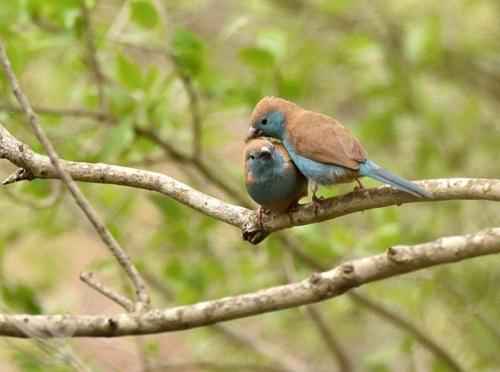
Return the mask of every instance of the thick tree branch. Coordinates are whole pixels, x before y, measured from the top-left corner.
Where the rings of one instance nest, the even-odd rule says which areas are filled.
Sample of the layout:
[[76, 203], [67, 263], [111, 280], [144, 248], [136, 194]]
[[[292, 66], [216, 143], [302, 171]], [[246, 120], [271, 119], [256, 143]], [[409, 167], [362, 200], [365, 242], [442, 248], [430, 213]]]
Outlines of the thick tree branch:
[[[465, 178], [429, 180], [416, 182], [423, 188], [433, 193], [433, 199], [417, 198], [385, 185], [377, 188], [342, 195], [319, 202], [317, 216], [314, 207], [310, 204], [303, 205], [291, 217], [286, 213], [278, 215], [264, 216], [264, 234], [257, 222], [254, 211], [227, 203], [198, 191], [187, 185], [163, 174], [131, 168], [100, 163], [95, 164], [60, 160], [62, 168], [76, 181], [114, 184], [159, 192], [176, 200], [200, 212], [242, 229], [244, 235], [254, 243], [258, 243], [267, 232], [276, 231], [298, 225], [303, 225], [326, 220], [369, 209], [414, 202], [470, 199], [500, 201], [500, 180], [488, 179], [469, 179]], [[21, 168], [5, 180], [3, 184], [37, 178], [60, 178], [49, 158], [34, 152], [26, 145], [16, 139], [0, 124], [0, 158], [4, 158]]]
[[[39, 141], [48, 155], [47, 159], [53, 168], [54, 172], [63, 182], [76, 202], [95, 229], [98, 234], [127, 274], [133, 284], [137, 297], [139, 308], [150, 306], [149, 305], [150, 300], [144, 283], [137, 270], [130, 260], [127, 255], [105, 225], [72, 178], [66, 171], [48, 137], [39, 122], [27, 98], [24, 94], [16, 77], [12, 69], [6, 51], [0, 42], [0, 61], [10, 83], [13, 92], [27, 117], [31, 127]], [[0, 150], [0, 159], [2, 156], [2, 150]], [[20, 149], [25, 145], [21, 145]]]
[[[373, 299], [369, 296], [361, 291], [355, 290], [347, 293], [347, 296], [364, 309], [369, 310], [382, 319], [388, 321], [393, 325], [414, 336], [416, 340], [430, 352], [440, 359], [453, 371], [461, 371], [462, 369], [459, 364], [453, 357], [448, 350], [437, 342], [434, 338], [418, 325], [414, 323], [411, 319], [400, 312], [395, 312], [381, 302]], [[285, 249], [289, 251], [295, 257], [304, 264], [317, 271], [324, 271], [328, 269], [328, 266], [318, 261], [304, 253], [296, 243], [279, 233], [279, 238]]]
[[[289, 352], [286, 352], [277, 347], [273, 343], [250, 334], [249, 332], [234, 325], [225, 323], [219, 323], [211, 325], [211, 329], [235, 344], [249, 349], [261, 355], [270, 360], [274, 370], [284, 372], [295, 372], [298, 366], [304, 365]], [[174, 299], [174, 294], [168, 286], [164, 282], [159, 280], [147, 271], [142, 274], [150, 286], [163, 296], [165, 300], [170, 301]]]
[[474, 257], [500, 253], [500, 228], [491, 228], [480, 232], [463, 236], [453, 236], [422, 244], [390, 247], [387, 252], [370, 257], [348, 261], [329, 271], [314, 274], [301, 282], [264, 289], [257, 292], [184, 306], [161, 310], [152, 310], [141, 313], [127, 313], [110, 316], [68, 315], [0, 315], [0, 335], [16, 337], [27, 337], [26, 332], [20, 330], [19, 324], [44, 337], [110, 337], [165, 332], [193, 328], [230, 320], [321, 301], [338, 296], [353, 288], [378, 280], [442, 264], [455, 262]]
[[[209, 196], [167, 176], [159, 173], [118, 166], [114, 166], [101, 163], [96, 164], [79, 162], [72, 162], [60, 160], [62, 166], [71, 177], [77, 181], [115, 184], [159, 192], [203, 213], [235, 226], [242, 226], [244, 217], [253, 213], [244, 208], [225, 203], [215, 198]], [[25, 180], [31, 180], [35, 178], [59, 178], [48, 157], [35, 153], [26, 145], [16, 139], [0, 124], [0, 158], [5, 158], [21, 168], [5, 180], [4, 184]]]

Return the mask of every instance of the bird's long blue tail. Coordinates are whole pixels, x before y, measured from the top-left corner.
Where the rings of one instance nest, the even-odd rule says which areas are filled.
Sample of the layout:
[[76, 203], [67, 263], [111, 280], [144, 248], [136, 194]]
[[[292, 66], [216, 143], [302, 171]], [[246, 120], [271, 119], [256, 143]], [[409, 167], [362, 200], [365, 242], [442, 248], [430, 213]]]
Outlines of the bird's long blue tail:
[[404, 179], [390, 173], [377, 165], [370, 160], [366, 160], [365, 162], [361, 163], [359, 169], [359, 173], [363, 176], [370, 177], [379, 181], [390, 185], [398, 189], [418, 197], [431, 197], [431, 194], [412, 183]]

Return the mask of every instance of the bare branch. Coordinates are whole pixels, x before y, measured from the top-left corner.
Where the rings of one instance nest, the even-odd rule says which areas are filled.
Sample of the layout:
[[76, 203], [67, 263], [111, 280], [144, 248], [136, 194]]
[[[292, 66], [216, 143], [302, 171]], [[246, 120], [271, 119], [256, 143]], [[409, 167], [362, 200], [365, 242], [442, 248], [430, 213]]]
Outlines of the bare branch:
[[106, 111], [106, 98], [104, 90], [104, 86], [105, 80], [97, 55], [97, 51], [94, 34], [91, 21], [90, 13], [87, 5], [85, 1], [82, 1], [81, 8], [82, 19], [89, 62], [93, 73], [96, 85], [98, 96], [98, 100], [101, 111]]
[[[185, 90], [188, 96], [189, 102], [189, 106], [191, 115], [192, 137], [192, 159], [199, 159], [201, 155], [202, 149], [202, 119], [200, 110], [200, 106], [198, 93], [195, 88], [193, 80], [178, 67], [178, 71]], [[178, 61], [173, 55], [172, 58], [177, 67], [178, 65]]]
[[275, 369], [281, 371], [290, 372], [303, 371], [307, 369], [303, 363], [295, 357], [275, 346], [273, 343], [261, 338], [251, 335], [248, 331], [240, 329], [239, 327], [231, 326], [228, 324], [214, 324], [213, 329], [219, 333], [241, 345], [246, 346], [268, 358], [272, 361]]
[[[103, 241], [107, 246], [128, 275], [134, 287], [139, 305], [144, 306], [149, 306], [149, 297], [144, 282], [126, 254], [112, 235], [71, 177], [65, 170], [61, 163], [57, 154], [31, 107], [27, 98], [22, 91], [17, 79], [12, 69], [4, 48], [0, 42], [0, 61], [11, 85], [13, 92], [27, 116], [30, 124], [37, 138], [47, 153], [55, 173], [64, 183], [77, 203], [96, 230]], [[24, 145], [18, 148], [21, 154]]]
[[[241, 207], [228, 204], [200, 192], [163, 174], [124, 167], [107, 165], [100, 163], [96, 164], [79, 162], [71, 162], [60, 160], [61, 165], [74, 180], [88, 182], [116, 184], [160, 192], [193, 208], [203, 213], [235, 226], [241, 226], [245, 217], [253, 212]], [[60, 178], [49, 158], [34, 152], [26, 145], [14, 138], [4, 127], [0, 124], [0, 158], [6, 158], [14, 164], [24, 169], [24, 171], [17, 171], [8, 178], [9, 182], [14, 182], [22, 180], [37, 178]]]
[[305, 310], [308, 315], [312, 320], [314, 324], [318, 330], [330, 351], [335, 357], [339, 365], [339, 371], [348, 372], [353, 370], [347, 353], [344, 347], [339, 341], [335, 335], [329, 328], [323, 316], [317, 309], [312, 306], [306, 306]]
[[160, 147], [174, 161], [184, 164], [189, 164], [195, 167], [204, 178], [223, 191], [229, 196], [239, 202], [242, 206], [249, 207], [248, 197], [244, 195], [237, 189], [228, 184], [224, 179], [224, 177], [218, 174], [217, 170], [211, 168], [204, 163], [201, 158], [194, 158], [189, 156], [175, 148], [172, 144], [162, 139], [154, 132], [150, 130], [135, 126], [134, 129], [136, 134], [145, 138], [146, 138]]
[[[171, 144], [158, 136], [158, 134], [151, 130], [138, 125], [134, 125], [134, 131], [136, 135], [147, 139], [161, 148], [172, 160], [181, 164], [188, 164], [193, 166], [204, 178], [243, 206], [249, 208], [251, 204], [248, 197], [237, 188], [231, 186], [217, 170], [207, 165], [200, 156], [195, 158], [179, 150]], [[107, 124], [113, 125], [117, 123], [117, 119], [105, 113], [82, 108], [54, 108], [43, 106], [33, 106], [34, 111], [40, 114], [63, 116], [92, 119]], [[10, 105], [0, 103], [0, 110], [10, 112], [22, 113], [21, 109]]]
[[103, 295], [108, 298], [122, 307], [126, 310], [130, 312], [134, 311], [134, 304], [127, 298], [121, 295], [112, 289], [104, 285], [95, 279], [94, 279], [92, 271], [87, 273], [80, 273], [80, 279], [85, 283]]
[[463, 369], [458, 363], [450, 354], [450, 353], [435, 341], [435, 340], [409, 321], [401, 317], [397, 313], [385, 306], [379, 303], [376, 303], [368, 297], [356, 292], [351, 292], [351, 298], [358, 303], [368, 308], [376, 314], [385, 318], [390, 318], [393, 323], [408, 331], [423, 345], [440, 359], [453, 371], [462, 371]]
[[[363, 309], [368, 309], [376, 315], [402, 330], [414, 336], [416, 340], [420, 343], [438, 358], [442, 360], [451, 370], [457, 371], [462, 370], [458, 363], [448, 351], [443, 347], [430, 335], [422, 329], [409, 318], [400, 313], [395, 312], [379, 301], [376, 301], [366, 294], [359, 291], [351, 291], [346, 294], [355, 302], [363, 306]], [[323, 271], [327, 270], [327, 266], [315, 260], [307, 255], [292, 241], [282, 234], [279, 234], [279, 238], [286, 249], [302, 262], [314, 270]]]
[[[369, 209], [414, 202], [470, 199], [500, 201], [500, 180], [456, 178], [420, 181], [416, 184], [433, 193], [433, 199], [418, 198], [385, 185], [380, 187], [326, 199], [318, 203], [318, 215], [311, 204], [302, 205], [293, 215], [293, 222], [287, 213], [276, 215], [264, 216], [265, 230], [264, 234], [298, 225], [304, 225]], [[261, 231], [254, 211], [227, 203], [198, 191], [187, 185], [163, 174], [131, 168], [100, 163], [95, 164], [60, 160], [61, 167], [76, 181], [114, 184], [159, 192], [176, 200], [202, 213], [242, 229], [244, 235], [254, 243], [258, 243], [263, 239], [251, 240], [252, 236]], [[34, 152], [26, 145], [15, 138], [0, 124], [0, 158], [4, 158], [23, 169], [8, 178], [9, 182], [39, 178], [60, 178], [49, 158]]]
[[[235, 325], [223, 323], [220, 323], [211, 325], [211, 329], [239, 346], [244, 346], [263, 356], [271, 361], [274, 369], [278, 371], [291, 372], [296, 371], [296, 366], [300, 366], [303, 364], [290, 354], [276, 347], [273, 343], [269, 342], [262, 338], [258, 339], [254, 336], [250, 335], [246, 330], [241, 329]], [[174, 299], [174, 294], [168, 286], [164, 282], [159, 280], [146, 270], [143, 275], [151, 287], [157, 290], [166, 300], [170, 301]]]
[[442, 264], [455, 262], [478, 256], [500, 253], [500, 228], [490, 228], [477, 233], [461, 236], [451, 236], [427, 243], [412, 245], [403, 245], [391, 247], [385, 253], [346, 262], [329, 271], [314, 274], [300, 282], [265, 289], [242, 295], [162, 310], [151, 310], [140, 313], [127, 313], [110, 316], [70, 315], [0, 315], [0, 335], [16, 337], [26, 337], [26, 332], [20, 331], [16, 324], [22, 324], [33, 332], [46, 337], [112, 337], [128, 335], [147, 334], [180, 330], [203, 326], [225, 321], [326, 300], [340, 295], [351, 289], [374, 281]]
[[[334, 331], [328, 325], [319, 309], [312, 305], [303, 306], [304, 311], [308, 318], [314, 325], [319, 334], [324, 344], [338, 366], [338, 370], [342, 372], [348, 372], [352, 370], [351, 362], [345, 348], [339, 340]], [[293, 262], [293, 252], [290, 250], [285, 250], [285, 255], [283, 260], [283, 264], [286, 276], [289, 282], [293, 282], [297, 280], [297, 274]], [[285, 239], [283, 234], [279, 233], [278, 238], [280, 241]]]
[[[22, 204], [30, 208], [39, 210], [48, 208], [54, 205], [60, 201], [63, 195], [63, 188], [61, 183], [59, 182], [53, 184], [53, 190], [51, 194], [45, 198], [40, 200], [35, 199], [23, 197], [19, 195], [15, 192], [9, 188], [4, 188], [3, 190], [7, 196], [14, 202], [18, 204]], [[9, 184], [8, 183], [3, 184]]]
[[[39, 114], [59, 116], [66, 116], [71, 117], [86, 118], [91, 119], [102, 122], [111, 123], [115, 123], [116, 119], [102, 112], [83, 108], [52, 108], [50, 107], [33, 105], [32, 109]], [[12, 113], [23, 113], [23, 109], [4, 103], [0, 103], [0, 110]]]

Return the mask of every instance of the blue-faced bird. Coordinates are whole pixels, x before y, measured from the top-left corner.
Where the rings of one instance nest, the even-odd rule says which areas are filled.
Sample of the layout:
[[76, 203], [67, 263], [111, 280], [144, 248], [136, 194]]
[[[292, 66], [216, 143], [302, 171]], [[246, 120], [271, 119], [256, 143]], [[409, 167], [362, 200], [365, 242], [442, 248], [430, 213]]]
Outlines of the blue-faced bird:
[[307, 110], [287, 100], [274, 97], [265, 97], [259, 101], [253, 111], [251, 118], [251, 126], [248, 133], [247, 139], [263, 136], [274, 138], [281, 141], [298, 169], [310, 181], [314, 204], [318, 200], [316, 193], [319, 184], [324, 185], [332, 185], [356, 180], [360, 184], [358, 178], [365, 176], [372, 178], [418, 197], [431, 197], [430, 193], [404, 179], [390, 173], [380, 167], [368, 158], [365, 150], [355, 137], [339, 122], [329, 116]]
[[248, 193], [261, 207], [258, 212], [258, 220], [262, 225], [262, 213], [268, 210], [279, 213], [283, 212], [288, 210], [297, 204], [299, 199], [307, 194], [307, 179], [298, 171], [285, 148], [280, 143], [273, 143], [266, 139], [260, 138], [251, 140], [247, 145], [244, 152], [245, 160], [245, 182]]

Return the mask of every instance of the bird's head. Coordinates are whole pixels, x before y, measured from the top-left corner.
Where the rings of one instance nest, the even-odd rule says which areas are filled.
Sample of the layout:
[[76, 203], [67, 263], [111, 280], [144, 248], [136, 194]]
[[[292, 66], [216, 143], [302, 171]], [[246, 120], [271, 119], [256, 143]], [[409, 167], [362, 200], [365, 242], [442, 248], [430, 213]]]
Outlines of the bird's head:
[[275, 161], [276, 153], [276, 149], [274, 145], [269, 141], [264, 139], [257, 139], [250, 142], [247, 146], [245, 150], [245, 160], [248, 170], [252, 173], [260, 173], [266, 169], [270, 169]]
[[259, 101], [253, 111], [251, 118], [251, 126], [248, 132], [247, 140], [261, 136], [275, 138], [283, 141], [286, 130], [286, 122], [287, 118], [297, 106], [290, 102], [280, 98], [272, 97], [265, 97]]

